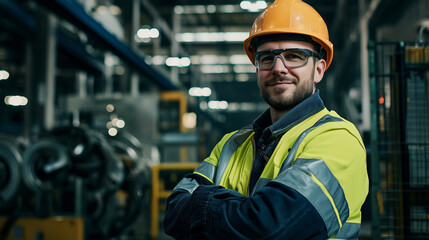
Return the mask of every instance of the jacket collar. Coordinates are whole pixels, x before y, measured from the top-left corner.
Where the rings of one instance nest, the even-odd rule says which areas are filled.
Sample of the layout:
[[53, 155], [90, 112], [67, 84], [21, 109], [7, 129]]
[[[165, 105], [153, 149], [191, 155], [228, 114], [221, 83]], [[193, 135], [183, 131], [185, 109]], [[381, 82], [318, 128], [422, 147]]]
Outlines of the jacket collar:
[[319, 94], [318, 88], [315, 93], [300, 103], [277, 121], [272, 125], [269, 108], [265, 111], [255, 120], [253, 124], [253, 128], [256, 133], [261, 133], [262, 131], [262, 136], [267, 137], [271, 136], [276, 137], [282, 134], [290, 129], [310, 116], [324, 109], [325, 107], [323, 102]]

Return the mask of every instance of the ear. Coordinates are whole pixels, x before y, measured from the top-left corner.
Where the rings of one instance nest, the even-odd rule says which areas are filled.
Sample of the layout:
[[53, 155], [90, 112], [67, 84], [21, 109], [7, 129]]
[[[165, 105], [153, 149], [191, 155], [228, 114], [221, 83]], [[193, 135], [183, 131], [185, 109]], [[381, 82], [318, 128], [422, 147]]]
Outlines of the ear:
[[314, 78], [314, 83], [318, 83], [323, 79], [324, 73], [326, 69], [327, 64], [325, 60], [323, 59], [321, 59], [317, 61], [315, 65]]

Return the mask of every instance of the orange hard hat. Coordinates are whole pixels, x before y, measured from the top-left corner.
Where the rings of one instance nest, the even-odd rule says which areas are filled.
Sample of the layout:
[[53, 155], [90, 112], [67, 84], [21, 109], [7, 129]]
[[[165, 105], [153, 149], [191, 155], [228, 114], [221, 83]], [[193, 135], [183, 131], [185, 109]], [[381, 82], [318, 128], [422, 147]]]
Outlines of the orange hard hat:
[[252, 40], [256, 37], [275, 34], [294, 34], [310, 36], [313, 41], [319, 44], [326, 53], [324, 57], [327, 63], [326, 70], [332, 62], [333, 54], [333, 45], [329, 40], [329, 34], [326, 24], [318, 12], [314, 8], [300, 0], [274, 0], [276, 1], [261, 12], [254, 22], [248, 38], [244, 42], [244, 48], [249, 58], [253, 64], [255, 64], [254, 60], [255, 48], [252, 44]]

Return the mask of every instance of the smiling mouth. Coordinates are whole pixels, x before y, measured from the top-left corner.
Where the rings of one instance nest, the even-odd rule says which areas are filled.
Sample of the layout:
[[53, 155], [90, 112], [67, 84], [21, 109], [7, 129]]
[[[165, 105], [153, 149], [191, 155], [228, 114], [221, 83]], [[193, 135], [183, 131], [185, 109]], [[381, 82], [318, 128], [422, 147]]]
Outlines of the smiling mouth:
[[291, 81], [280, 81], [276, 82], [268, 83], [267, 86], [275, 86], [284, 85], [288, 85], [295, 84]]
[[265, 84], [266, 87], [271, 86], [275, 86], [288, 85], [295, 84], [297, 83], [297, 79], [285, 77], [286, 76], [276, 76], [266, 81]]

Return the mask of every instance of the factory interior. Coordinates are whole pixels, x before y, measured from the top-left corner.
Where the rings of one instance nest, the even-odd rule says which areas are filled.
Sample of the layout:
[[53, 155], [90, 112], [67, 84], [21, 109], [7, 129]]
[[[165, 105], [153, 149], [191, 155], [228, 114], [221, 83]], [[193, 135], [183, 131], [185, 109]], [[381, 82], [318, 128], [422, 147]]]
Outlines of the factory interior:
[[[209, 156], [213, 148], [223, 135], [251, 124], [268, 106], [261, 98], [254, 66], [243, 49], [243, 44], [258, 13], [275, 1], [243, 0], [0, 0], [0, 239], [11, 240], [165, 240], [174, 239], [164, 233], [163, 221], [166, 200], [177, 183]], [[429, 240], [429, 0], [302, 0], [317, 10], [326, 22], [334, 49], [333, 62], [317, 86], [326, 108], [335, 111], [355, 125], [362, 137], [367, 153], [367, 168], [369, 179], [369, 193], [362, 208], [362, 222], [359, 239], [377, 239], [396, 240]]]

